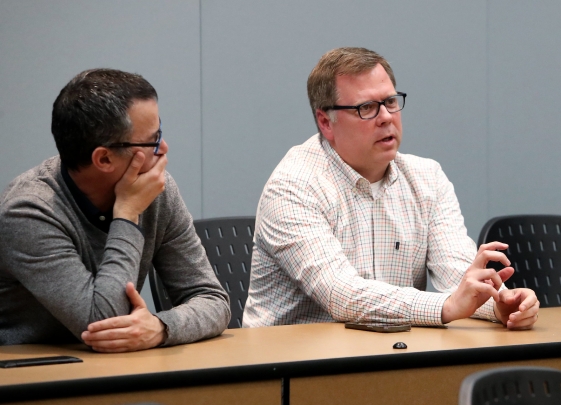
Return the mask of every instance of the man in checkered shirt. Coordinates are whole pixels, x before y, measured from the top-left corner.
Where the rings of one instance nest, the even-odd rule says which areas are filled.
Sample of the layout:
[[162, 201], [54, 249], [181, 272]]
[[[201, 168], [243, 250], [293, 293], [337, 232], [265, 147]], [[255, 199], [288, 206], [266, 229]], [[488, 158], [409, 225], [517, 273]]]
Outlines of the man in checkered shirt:
[[[402, 135], [401, 112], [407, 95], [396, 91], [394, 74], [387, 61], [376, 53], [362, 48], [339, 48], [324, 54], [308, 78], [308, 95], [319, 132], [303, 144], [291, 149], [277, 167], [266, 184], [258, 206], [250, 286], [243, 321], [244, 327], [320, 322], [384, 322], [390, 324], [439, 325], [470, 316], [500, 321], [509, 329], [530, 329], [538, 318], [539, 302], [531, 289], [508, 290], [501, 285], [514, 271], [505, 255], [499, 251], [507, 248], [506, 244], [495, 242], [482, 245], [477, 252], [474, 242], [468, 237], [454, 189], [436, 161], [398, 153]], [[489, 261], [500, 261], [507, 267], [499, 272], [485, 267]], [[427, 268], [437, 292], [425, 292]]]

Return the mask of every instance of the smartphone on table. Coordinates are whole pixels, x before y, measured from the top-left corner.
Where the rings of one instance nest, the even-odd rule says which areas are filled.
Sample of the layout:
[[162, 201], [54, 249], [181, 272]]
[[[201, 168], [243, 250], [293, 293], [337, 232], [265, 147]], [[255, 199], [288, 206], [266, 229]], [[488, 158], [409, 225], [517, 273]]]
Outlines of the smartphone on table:
[[375, 332], [388, 333], [403, 332], [411, 330], [411, 324], [395, 324], [373, 323], [363, 323], [347, 322], [345, 324], [345, 328], [363, 330]]
[[31, 366], [48, 365], [70, 363], [84, 362], [80, 359], [72, 356], [49, 356], [51, 357], [30, 358], [7, 360], [0, 360], [0, 368], [10, 368]]

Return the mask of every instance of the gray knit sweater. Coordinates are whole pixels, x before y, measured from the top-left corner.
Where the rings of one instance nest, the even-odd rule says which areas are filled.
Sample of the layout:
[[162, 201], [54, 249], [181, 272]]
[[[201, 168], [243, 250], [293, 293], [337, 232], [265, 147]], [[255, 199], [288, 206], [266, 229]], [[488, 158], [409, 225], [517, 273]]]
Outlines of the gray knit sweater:
[[140, 217], [139, 224], [143, 232], [125, 220], [113, 220], [108, 234], [103, 232], [88, 221], [75, 202], [61, 175], [59, 157], [53, 157], [16, 178], [0, 196], [0, 345], [30, 343], [62, 343], [75, 341], [90, 323], [107, 318], [130, 314], [130, 304], [125, 292], [125, 284], [131, 280], [140, 291], [149, 270], [153, 265], [162, 279], [174, 304], [174, 309], [156, 314], [168, 327], [168, 337], [164, 345], [180, 344], [218, 335], [226, 328], [230, 317], [228, 298], [215, 276], [193, 226], [192, 219], [171, 176], [166, 173], [166, 188]]

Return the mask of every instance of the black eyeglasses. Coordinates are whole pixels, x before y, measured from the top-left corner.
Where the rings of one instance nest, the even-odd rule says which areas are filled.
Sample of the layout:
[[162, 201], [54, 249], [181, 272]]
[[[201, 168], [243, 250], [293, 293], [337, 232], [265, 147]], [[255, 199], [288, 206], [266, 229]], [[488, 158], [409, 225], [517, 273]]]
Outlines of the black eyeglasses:
[[323, 108], [324, 111], [333, 110], [338, 110], [353, 109], [357, 111], [360, 118], [366, 120], [375, 118], [378, 114], [380, 110], [380, 106], [384, 105], [389, 113], [393, 113], [403, 110], [405, 103], [406, 93], [399, 92], [395, 95], [391, 96], [380, 102], [376, 101], [370, 101], [354, 106], [346, 106], [336, 105]]
[[150, 142], [138, 143], [128, 142], [112, 143], [106, 146], [108, 147], [113, 148], [124, 148], [137, 146], [138, 147], [154, 147], [154, 155], [158, 154], [158, 153], [162, 139], [161, 120], [160, 121], [160, 126], [157, 132], [157, 140], [154, 142]]

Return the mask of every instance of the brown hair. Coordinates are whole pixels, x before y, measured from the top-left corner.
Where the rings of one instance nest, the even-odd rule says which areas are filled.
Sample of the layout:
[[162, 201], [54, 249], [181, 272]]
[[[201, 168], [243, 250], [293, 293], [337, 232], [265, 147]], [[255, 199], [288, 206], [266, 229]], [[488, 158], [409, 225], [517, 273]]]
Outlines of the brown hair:
[[338, 97], [336, 85], [336, 77], [340, 75], [357, 75], [372, 69], [379, 64], [384, 68], [395, 87], [396, 83], [393, 71], [385, 58], [375, 52], [364, 48], [350, 47], [343, 47], [334, 49], [324, 54], [321, 58], [308, 77], [307, 88], [310, 105], [317, 125], [316, 110], [325, 108], [336, 104]]

